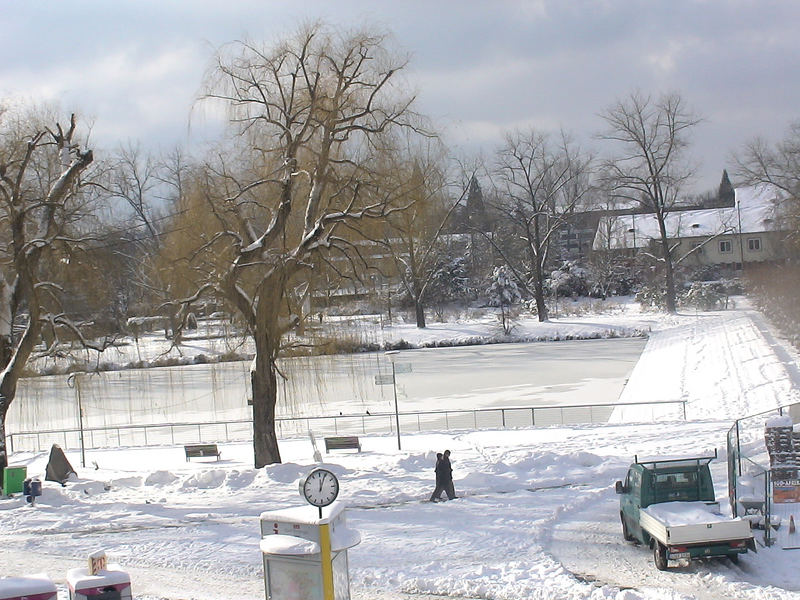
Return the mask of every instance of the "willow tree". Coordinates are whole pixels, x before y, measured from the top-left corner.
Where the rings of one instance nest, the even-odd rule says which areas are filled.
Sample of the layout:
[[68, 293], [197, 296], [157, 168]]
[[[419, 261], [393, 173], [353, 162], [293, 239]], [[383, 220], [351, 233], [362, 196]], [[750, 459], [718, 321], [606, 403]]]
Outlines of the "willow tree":
[[303, 289], [313, 265], [324, 263], [334, 256], [353, 256], [352, 231], [365, 221], [385, 218], [393, 209], [392, 192], [382, 189], [372, 167], [397, 128], [410, 126], [412, 97], [404, 92], [396, 76], [407, 64], [387, 50], [385, 36], [363, 30], [341, 35], [319, 24], [304, 27], [295, 35], [267, 46], [238, 41], [220, 49], [204, 83], [202, 102], [224, 104], [234, 136], [233, 145], [209, 162], [195, 187], [215, 221], [214, 232], [207, 234], [190, 259], [203, 283], [192, 296], [180, 299], [184, 307], [207, 292], [217, 295], [242, 318], [255, 342], [255, 355], [251, 372], [255, 467], [281, 461], [275, 426], [278, 369], [276, 363], [284, 338], [303, 318], [292, 299], [294, 290]]
[[[74, 235], [76, 222], [84, 216], [84, 198], [79, 192], [80, 177], [93, 161], [92, 150], [81, 149], [76, 133], [76, 118], [72, 116], [67, 128], [55, 123], [45, 124], [40, 116], [31, 113], [0, 110], [0, 471], [7, 466], [8, 459], [5, 441], [5, 423], [8, 411], [16, 397], [18, 383], [28, 360], [41, 339], [43, 325], [48, 324], [70, 327], [80, 338], [80, 333], [64, 312], [59, 301], [61, 286], [54, 276], [68, 264], [71, 249], [82, 241]], [[61, 269], [53, 269], [53, 261], [61, 264]]]

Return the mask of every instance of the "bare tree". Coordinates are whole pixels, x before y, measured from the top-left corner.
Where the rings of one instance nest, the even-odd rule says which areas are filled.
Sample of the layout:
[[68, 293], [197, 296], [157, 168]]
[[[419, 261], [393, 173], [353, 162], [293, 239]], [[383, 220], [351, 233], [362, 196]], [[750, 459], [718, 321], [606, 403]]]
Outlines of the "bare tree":
[[618, 144], [622, 153], [605, 162], [605, 171], [610, 174], [609, 186], [615, 196], [641, 206], [645, 211], [654, 215], [658, 225], [660, 252], [657, 258], [664, 264], [666, 293], [666, 310], [671, 313], [676, 312], [676, 297], [673, 250], [666, 224], [666, 216], [673, 208], [684, 185], [693, 176], [693, 171], [683, 159], [688, 143], [689, 132], [701, 121], [686, 107], [681, 95], [668, 93], [656, 99], [633, 92], [629, 97], [610, 106], [602, 115], [609, 128], [598, 137]]
[[391, 192], [382, 190], [370, 168], [395, 128], [408, 125], [413, 97], [402, 94], [395, 76], [406, 64], [386, 51], [384, 36], [365, 31], [340, 36], [318, 24], [303, 28], [298, 34], [267, 47], [239, 41], [220, 50], [204, 84], [203, 101], [224, 103], [236, 132], [236, 145], [209, 163], [193, 192], [205, 202], [205, 210], [216, 220], [215, 231], [199, 239], [200, 245], [190, 259], [203, 283], [193, 295], [179, 300], [184, 310], [203, 294], [216, 294], [241, 316], [256, 344], [251, 376], [255, 467], [281, 462], [275, 427], [278, 369], [276, 363], [286, 333], [296, 327], [302, 317], [289, 292], [300, 286], [311, 267], [333, 255], [358, 255], [351, 234], [364, 220], [383, 219], [393, 210]]
[[591, 158], [584, 154], [564, 132], [554, 141], [547, 135], [532, 130], [524, 133], [518, 131], [507, 136], [505, 144], [498, 153], [495, 178], [498, 189], [494, 207], [505, 222], [505, 230], [493, 243], [513, 273], [519, 285], [535, 298], [539, 321], [545, 321], [548, 317], [545, 296], [546, 266], [554, 238], [571, 214], [588, 193]]
[[76, 117], [72, 116], [66, 129], [57, 123], [53, 128], [47, 127], [34, 115], [8, 111], [0, 114], [0, 242], [0, 471], [7, 465], [8, 459], [5, 443], [5, 423], [9, 408], [16, 398], [17, 384], [27, 362], [40, 338], [44, 323], [57, 324], [71, 328], [77, 336], [81, 335], [70, 319], [59, 309], [57, 282], [46, 277], [48, 261], [66, 261], [71, 246], [81, 242], [75, 236], [75, 224], [83, 215], [80, 195], [78, 191], [81, 175], [94, 160], [91, 149], [81, 149], [76, 133]]
[[153, 189], [157, 184], [157, 165], [152, 156], [142, 150], [140, 145], [129, 142], [118, 149], [116, 162], [113, 166], [110, 190], [113, 196], [123, 200], [133, 212], [136, 220], [144, 226], [149, 234], [151, 243], [158, 244], [158, 236], [153, 223], [152, 208], [152, 199]]
[[392, 257], [395, 272], [406, 295], [414, 305], [416, 324], [418, 328], [426, 328], [425, 307], [429, 300], [430, 284], [449, 247], [442, 235], [448, 220], [464, 194], [454, 202], [448, 202], [445, 190], [447, 184], [444, 171], [439, 160], [429, 154], [428, 156], [411, 156], [404, 166], [398, 164], [393, 170], [393, 178], [401, 178], [397, 190], [400, 210], [389, 216], [382, 244]]
[[782, 205], [776, 216], [783, 220], [788, 234], [788, 241], [796, 248], [800, 248], [800, 121], [791, 124], [788, 131], [782, 140], [773, 145], [760, 138], [755, 139], [747, 143], [744, 148], [735, 158], [737, 166], [736, 177], [747, 184], [766, 184], [774, 186], [783, 193]]

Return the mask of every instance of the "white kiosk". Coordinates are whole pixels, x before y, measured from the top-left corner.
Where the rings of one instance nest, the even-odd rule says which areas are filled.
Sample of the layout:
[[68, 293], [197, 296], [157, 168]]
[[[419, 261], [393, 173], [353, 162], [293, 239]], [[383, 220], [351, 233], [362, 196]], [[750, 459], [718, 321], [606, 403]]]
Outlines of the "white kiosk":
[[358, 531], [346, 528], [345, 505], [335, 501], [338, 491], [338, 482], [332, 472], [322, 469], [316, 469], [300, 481], [301, 494], [313, 505], [264, 512], [260, 515], [261, 533], [260, 548], [263, 556], [266, 599], [271, 600], [350, 600], [347, 550], [361, 542]]
[[101, 550], [93, 553], [88, 556], [87, 568], [79, 568], [68, 571], [67, 578], [70, 600], [132, 600], [131, 581], [127, 572], [121, 570], [118, 565], [108, 564], [105, 552]]
[[0, 577], [0, 600], [56, 600], [57, 596], [57, 592], [55, 584], [44, 573], [35, 575], [20, 577]]

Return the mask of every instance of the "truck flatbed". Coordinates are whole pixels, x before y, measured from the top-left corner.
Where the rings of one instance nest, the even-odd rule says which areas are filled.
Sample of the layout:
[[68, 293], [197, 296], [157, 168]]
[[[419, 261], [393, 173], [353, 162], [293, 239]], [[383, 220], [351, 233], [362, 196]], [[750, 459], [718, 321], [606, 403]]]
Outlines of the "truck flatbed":
[[724, 542], [752, 537], [749, 521], [737, 518], [732, 519], [719, 513], [719, 504], [715, 502], [694, 501], [696, 502], [669, 502], [651, 505], [640, 510], [640, 522], [642, 527], [664, 545], [685, 545]]

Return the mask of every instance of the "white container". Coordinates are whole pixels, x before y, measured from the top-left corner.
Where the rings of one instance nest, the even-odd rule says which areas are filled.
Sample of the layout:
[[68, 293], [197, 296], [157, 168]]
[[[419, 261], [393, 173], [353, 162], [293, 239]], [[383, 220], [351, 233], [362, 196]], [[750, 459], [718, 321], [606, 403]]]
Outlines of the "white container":
[[349, 577], [347, 550], [360, 542], [360, 536], [358, 532], [347, 527], [345, 506], [340, 501], [323, 508], [321, 518], [316, 508], [309, 505], [264, 512], [260, 514], [261, 534], [260, 549], [263, 555], [266, 598], [273, 600], [350, 600]]
[[0, 600], [57, 600], [57, 593], [55, 585], [46, 574], [37, 574], [35, 575], [20, 577], [0, 577]]
[[127, 572], [121, 570], [118, 565], [110, 564], [108, 568], [100, 571], [95, 575], [90, 575], [87, 569], [81, 568], [70, 570], [67, 575], [67, 581], [69, 589], [70, 600], [132, 600], [130, 577]]

